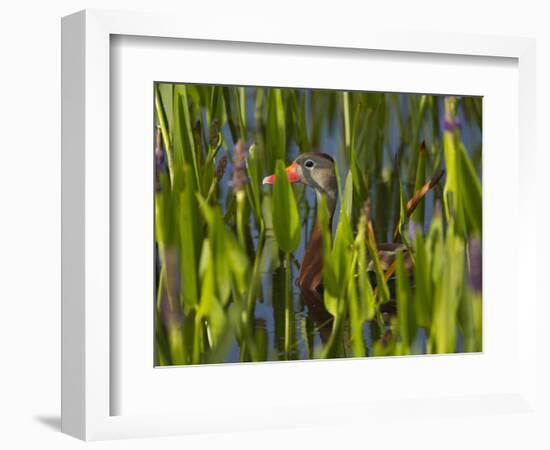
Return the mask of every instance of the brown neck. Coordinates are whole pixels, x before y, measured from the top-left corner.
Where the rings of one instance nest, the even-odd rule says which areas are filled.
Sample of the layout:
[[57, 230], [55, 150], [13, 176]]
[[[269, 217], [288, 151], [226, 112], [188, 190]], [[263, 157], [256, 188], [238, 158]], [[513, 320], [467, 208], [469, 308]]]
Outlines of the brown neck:
[[[299, 284], [301, 289], [313, 291], [317, 289], [322, 283], [323, 255], [324, 251], [323, 246], [323, 235], [321, 226], [318, 219], [316, 219], [311, 236], [305, 250], [300, 268], [299, 277]], [[329, 211], [330, 216], [328, 226], [330, 231], [332, 228], [332, 221], [334, 210], [333, 206]]]

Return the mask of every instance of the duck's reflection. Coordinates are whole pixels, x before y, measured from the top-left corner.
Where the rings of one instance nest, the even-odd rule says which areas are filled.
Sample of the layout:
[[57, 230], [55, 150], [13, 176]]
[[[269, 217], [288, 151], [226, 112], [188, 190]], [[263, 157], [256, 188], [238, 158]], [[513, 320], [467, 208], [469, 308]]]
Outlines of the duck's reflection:
[[323, 345], [327, 343], [332, 331], [334, 319], [325, 307], [322, 293], [316, 290], [306, 289], [301, 288], [300, 291], [304, 303], [307, 307], [316, 329], [319, 333]]

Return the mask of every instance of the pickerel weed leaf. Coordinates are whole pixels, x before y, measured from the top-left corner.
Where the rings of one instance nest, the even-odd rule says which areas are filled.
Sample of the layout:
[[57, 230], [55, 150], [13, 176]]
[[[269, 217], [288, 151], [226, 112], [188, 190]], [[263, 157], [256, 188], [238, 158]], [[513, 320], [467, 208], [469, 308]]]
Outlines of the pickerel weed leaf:
[[414, 307], [412, 291], [410, 286], [409, 275], [405, 268], [403, 252], [399, 250], [397, 254], [396, 265], [397, 302], [397, 307], [399, 311], [398, 318], [399, 333], [402, 341], [402, 351], [406, 354], [411, 353], [411, 346], [416, 335], [417, 328], [416, 317]]
[[282, 90], [278, 88], [270, 88], [267, 100], [267, 121], [266, 144], [266, 149], [269, 156], [268, 164], [268, 168], [271, 172], [274, 166], [274, 162], [278, 160], [286, 160], [287, 141], [285, 109], [283, 98]]
[[476, 172], [463, 144], [460, 143], [457, 150], [458, 154], [461, 192], [461, 197], [464, 207], [465, 217], [471, 231], [476, 233], [481, 234], [482, 230], [482, 195], [481, 184]]
[[298, 246], [300, 241], [300, 223], [299, 214], [294, 192], [288, 179], [283, 161], [278, 160], [276, 166], [276, 176], [273, 191], [273, 226], [278, 245], [283, 252], [288, 253], [294, 252]]

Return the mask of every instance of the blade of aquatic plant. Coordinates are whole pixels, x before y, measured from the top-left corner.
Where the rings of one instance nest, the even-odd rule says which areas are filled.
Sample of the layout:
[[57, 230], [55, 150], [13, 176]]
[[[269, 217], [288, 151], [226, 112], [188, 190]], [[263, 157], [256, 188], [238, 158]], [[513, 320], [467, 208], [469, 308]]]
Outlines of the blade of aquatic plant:
[[320, 112], [319, 114], [320, 104], [322, 101], [322, 91], [315, 90], [311, 90], [309, 94], [309, 108], [311, 112], [311, 137], [310, 141], [313, 148], [319, 148], [320, 142], [320, 138], [323, 122], [323, 116]]
[[334, 293], [338, 298], [343, 298], [349, 282], [353, 275], [354, 266], [350, 264], [352, 253], [353, 235], [350, 223], [347, 215], [344, 210], [340, 217], [336, 232], [330, 259], [330, 263], [334, 266], [334, 272], [337, 278], [338, 291]]
[[243, 140], [238, 138], [234, 148], [232, 184], [232, 188], [236, 204], [235, 219], [237, 227], [237, 233], [240, 245], [246, 252], [247, 246], [247, 237], [249, 212], [247, 206], [246, 192], [245, 191], [247, 182], [246, 167], [246, 160], [247, 156]]
[[291, 124], [293, 128], [294, 136], [293, 136], [299, 148], [301, 153], [305, 152], [310, 150], [310, 146], [307, 126], [306, 105], [306, 96], [304, 91], [299, 97], [298, 89], [289, 89], [287, 92], [288, 96], [288, 100], [293, 121]]
[[[420, 139], [427, 103], [427, 95], [419, 95], [407, 94], [409, 113], [409, 123], [408, 128], [411, 132], [410, 145], [410, 155], [407, 174], [407, 179], [413, 179], [418, 171], [419, 161], [421, 157], [422, 146], [420, 146]], [[421, 180], [425, 180], [425, 175]]]
[[367, 183], [364, 173], [359, 167], [359, 163], [357, 159], [357, 153], [353, 150], [351, 154], [350, 166], [355, 194], [356, 200], [356, 204], [359, 208], [365, 203], [368, 194]]
[[322, 349], [320, 356], [322, 359], [339, 357], [343, 357], [344, 353], [340, 349], [341, 346], [342, 330], [347, 311], [347, 301], [337, 301], [338, 299], [331, 298], [331, 296], [326, 290], [324, 294], [325, 300], [325, 304], [330, 303], [335, 304], [334, 319], [331, 333], [327, 342]]
[[[209, 251], [211, 252], [211, 259], [201, 259], [201, 274], [205, 273], [204, 263], [212, 264], [210, 269], [215, 275], [215, 279], [209, 288], [218, 303], [207, 303], [207, 309], [199, 309], [200, 315], [216, 322], [211, 324], [212, 328], [212, 333], [227, 334], [225, 327], [232, 326], [225, 316], [222, 321], [220, 313], [226, 307], [237, 309], [236, 318], [236, 325], [239, 330], [241, 350], [246, 347], [246, 356], [243, 360], [257, 360], [256, 353], [256, 347], [253, 341], [251, 319], [247, 312], [247, 295], [252, 287], [248, 258], [234, 233], [226, 225], [218, 206], [210, 207], [202, 197], [196, 196], [208, 226]], [[201, 292], [201, 302], [200, 307], [202, 308], [204, 299]], [[222, 354], [221, 350], [217, 350], [218, 354]], [[228, 304], [231, 297], [232, 303]]]
[[232, 138], [234, 143], [236, 143], [238, 139], [237, 127], [235, 123], [233, 112], [229, 87], [222, 87], [222, 92], [223, 100], [227, 122], [229, 126]]
[[266, 142], [266, 149], [269, 156], [269, 169], [273, 171], [273, 163], [278, 160], [286, 160], [286, 138], [285, 107], [282, 92], [280, 88], [270, 88], [267, 99], [267, 119]]
[[[168, 129], [170, 132], [170, 126], [173, 122], [172, 109], [173, 85], [172, 83], [155, 83], [155, 91], [158, 86], [158, 91], [162, 107], [165, 113], [165, 118]], [[170, 136], [170, 134], [167, 135]]]
[[294, 193], [287, 176], [284, 164], [282, 160], [278, 160], [276, 164], [276, 176], [273, 191], [272, 202], [273, 200], [273, 225], [277, 242], [282, 251], [286, 253], [293, 253], [299, 245], [301, 232], [299, 214]]
[[354, 202], [352, 173], [349, 169], [345, 180], [342, 201], [342, 210], [346, 213], [347, 219], [351, 224], [352, 220], [352, 214], [354, 206]]
[[290, 260], [290, 253], [285, 253], [285, 293], [284, 297], [285, 301], [285, 353], [287, 357], [290, 357], [290, 352], [292, 344], [292, 338], [293, 318], [292, 287], [291, 281], [292, 277], [292, 268]]
[[395, 115], [396, 122], [400, 136], [403, 136], [405, 129], [403, 116], [402, 109], [399, 104], [399, 96], [396, 94], [388, 94], [389, 99], [391, 104], [393, 108], [393, 111]]
[[399, 175], [398, 176], [398, 186], [399, 190], [398, 194], [399, 198], [399, 214], [396, 226], [393, 235], [393, 240], [396, 241], [400, 235], [404, 239], [406, 238], [402, 234], [402, 228], [404, 223], [407, 217], [407, 208], [405, 198], [406, 195]]
[[[326, 199], [321, 197], [318, 207], [318, 218], [323, 236], [323, 281], [324, 289], [323, 298], [326, 309], [334, 318], [333, 328], [328, 342], [322, 351], [321, 358], [337, 356], [342, 329], [342, 324], [345, 318], [347, 307], [346, 295], [351, 283], [354, 283], [353, 274], [355, 267], [355, 262], [351, 260], [353, 250], [352, 246], [353, 238], [351, 227], [345, 211], [341, 212], [333, 244], [331, 240], [329, 226], [328, 210], [326, 206]], [[358, 300], [353, 297], [354, 308]], [[360, 342], [356, 333], [356, 343]], [[359, 321], [360, 319], [357, 314], [355, 318]], [[354, 312], [359, 310], [355, 308]]]
[[474, 299], [473, 293], [470, 288], [465, 287], [463, 291], [463, 295], [460, 300], [458, 310], [458, 321], [462, 334], [463, 338], [464, 352], [472, 352], [479, 351], [480, 346], [477, 341]]
[[[206, 152], [205, 150], [206, 146], [204, 140], [202, 125], [201, 120], [197, 119], [194, 123], [192, 130], [192, 134], [195, 151], [197, 159], [197, 164], [201, 169], [201, 176], [209, 175], [212, 176], [212, 174], [205, 174], [204, 171], [205, 166], [204, 165], [206, 156]], [[198, 106], [196, 104], [190, 103], [194, 106]]]
[[256, 246], [252, 274], [251, 287], [248, 294], [248, 310], [251, 315], [253, 313], [254, 303], [257, 293], [261, 289], [262, 259], [265, 250], [264, 246], [266, 239], [266, 231], [262, 211], [262, 206], [260, 170], [255, 144], [249, 148], [246, 168], [249, 180], [246, 186], [246, 190], [247, 198], [256, 222], [256, 228], [259, 234]]
[[255, 125], [251, 138], [254, 142], [257, 148], [258, 154], [258, 160], [261, 165], [261, 173], [273, 173], [273, 166], [270, 160], [270, 154], [266, 146], [266, 138], [265, 134], [267, 127], [264, 112], [266, 108], [266, 100], [265, 89], [259, 87], [254, 89], [254, 121]]
[[[415, 184], [414, 191], [416, 192], [422, 187], [425, 182], [426, 178], [426, 149], [425, 142], [422, 142], [418, 154], [418, 162], [417, 166]], [[411, 220], [419, 225], [423, 226], [424, 222], [424, 216], [425, 206], [423, 202], [422, 204], [417, 207], [416, 208], [411, 215]]]
[[[199, 173], [198, 160], [191, 123], [191, 119], [189, 109], [189, 105], [187, 93], [187, 89], [185, 85], [176, 85], [174, 93], [174, 99], [175, 105], [173, 130], [174, 150], [177, 157], [176, 162], [181, 161], [180, 164], [189, 163], [193, 169], [194, 180], [194, 184], [199, 191], [201, 191], [201, 179]], [[178, 164], [176, 164], [176, 170], [178, 170]]]
[[440, 288], [443, 277], [443, 272], [446, 266], [446, 257], [444, 245], [445, 243], [445, 237], [443, 229], [443, 222], [441, 208], [440, 204], [436, 204], [436, 208], [434, 213], [433, 218], [426, 240], [425, 244], [427, 260], [427, 270], [429, 279], [427, 283], [428, 290], [426, 292], [430, 299], [431, 309], [430, 313], [431, 321], [429, 326], [428, 345], [428, 353], [436, 353], [436, 336], [432, 331], [432, 327], [435, 322], [434, 316], [436, 297], [436, 288]]
[[[158, 277], [157, 284], [155, 318], [155, 365], [163, 366], [172, 364], [170, 354], [170, 345], [168, 338], [167, 327], [163, 320], [162, 312], [163, 304], [167, 299], [167, 292], [165, 284], [166, 276], [166, 266], [164, 265], [160, 268], [160, 273]], [[182, 338], [180, 334], [180, 341]]]
[[203, 229], [201, 217], [195, 195], [192, 172], [189, 165], [185, 165], [181, 174], [175, 173], [174, 192], [178, 199], [177, 206], [167, 212], [173, 217], [179, 218], [179, 231], [180, 255], [181, 277], [182, 283], [181, 294], [184, 307], [186, 312], [195, 307], [198, 301], [199, 293], [199, 283], [197, 270], [203, 238]]
[[419, 326], [428, 329], [432, 321], [432, 311], [433, 307], [432, 292], [432, 286], [430, 264], [429, 256], [423, 236], [421, 232], [417, 232], [415, 238], [415, 255], [414, 278], [415, 287], [414, 302], [416, 313], [416, 320]]
[[[364, 116], [364, 106], [362, 102], [360, 94], [354, 94], [351, 100], [355, 100], [350, 107], [350, 111], [353, 110], [353, 117], [351, 122], [350, 141], [350, 149], [351, 153], [359, 153], [360, 149], [358, 142], [363, 135], [361, 131], [364, 131], [365, 123], [361, 123], [361, 127], [359, 124], [360, 118]], [[349, 157], [348, 161], [352, 158], [350, 153]]]
[[233, 88], [233, 96], [235, 104], [237, 109], [237, 113], [240, 133], [243, 140], [245, 143], [247, 140], [247, 129], [246, 106], [246, 92], [244, 87]]
[[337, 301], [345, 296], [345, 292], [353, 269], [348, 262], [352, 252], [353, 235], [348, 217], [343, 208], [342, 210], [334, 238], [334, 243], [331, 242], [328, 217], [328, 210], [326, 206], [326, 199], [321, 197], [318, 207], [319, 222], [323, 235], [323, 281], [325, 293], [329, 292], [331, 301], [326, 306], [330, 313], [335, 315], [337, 310], [332, 300]]
[[283, 300], [285, 293], [285, 281], [284, 268], [280, 266], [272, 270], [270, 282], [270, 298], [273, 312], [274, 332], [274, 353], [278, 360], [284, 359], [285, 347], [285, 305]]
[[400, 214], [394, 231], [393, 238], [395, 242], [400, 234], [402, 239], [407, 245], [407, 239], [405, 235], [401, 233], [403, 225], [407, 216], [414, 214], [415, 211], [419, 204], [423, 204], [422, 200], [423, 200], [427, 193], [437, 185], [443, 176], [445, 172], [442, 170], [417, 190], [414, 193], [408, 201], [404, 204], [404, 199], [405, 195], [403, 189], [401, 181], [399, 179], [400, 195]]
[[448, 170], [447, 182], [444, 189], [445, 199], [445, 208], [447, 217], [455, 219], [457, 231], [463, 234], [468, 234], [472, 232], [481, 233], [481, 222], [482, 218], [481, 209], [482, 200], [481, 189], [481, 184], [471, 161], [461, 140], [456, 114], [457, 100], [449, 96], [445, 101], [445, 119], [444, 146], [446, 163]]
[[[208, 227], [208, 235], [210, 242], [210, 247], [213, 255], [213, 262], [216, 272], [216, 293], [222, 304], [225, 304], [229, 299], [231, 291], [231, 281], [233, 272], [243, 266], [246, 267], [247, 263], [247, 258], [240, 254], [239, 250], [231, 241], [235, 239], [226, 228], [219, 207], [210, 207], [200, 195], [197, 195], [197, 200], [200, 205], [200, 211], [204, 217]], [[238, 262], [240, 266], [227, 266], [232, 262], [231, 258], [238, 258]]]
[[274, 234], [272, 206], [272, 197], [268, 195], [264, 195], [262, 199], [262, 216], [265, 228], [265, 241], [260, 263], [260, 271], [263, 272], [271, 271], [272, 272], [280, 266], [280, 261], [278, 256], [279, 248]]
[[457, 141], [456, 137], [458, 132], [458, 127], [455, 116], [456, 100], [452, 97], [446, 97], [445, 102], [444, 149], [447, 172], [446, 182], [444, 188], [444, 203], [447, 220], [455, 220], [458, 231], [464, 233], [466, 230], [463, 207], [460, 197], [459, 170], [459, 159], [457, 154], [459, 150], [456, 145]]
[[163, 323], [166, 327], [169, 345], [170, 359], [176, 364], [181, 364], [184, 357], [184, 345], [181, 332], [182, 313], [178, 299], [178, 276], [177, 255], [176, 246], [170, 245], [165, 247], [161, 257], [164, 264], [166, 275], [165, 291], [166, 293], [166, 300], [162, 306], [162, 319]]
[[361, 215], [359, 220], [355, 242], [355, 246], [357, 255], [357, 265], [355, 271], [357, 275], [358, 284], [360, 309], [362, 312], [363, 321], [372, 320], [376, 311], [376, 304], [373, 289], [368, 278], [366, 257], [367, 253], [366, 238], [367, 240], [366, 234], [367, 224], [365, 215]]
[[258, 239], [258, 243], [256, 247], [256, 252], [255, 254], [251, 278], [249, 282], [247, 301], [247, 306], [249, 314], [253, 314], [254, 310], [255, 301], [259, 293], [261, 293], [261, 283], [262, 269], [261, 271], [262, 259], [265, 248], [264, 249], [266, 235], [265, 230], [262, 230]]
[[323, 238], [323, 275], [324, 299], [326, 308], [333, 316], [337, 314], [337, 303], [339, 291], [338, 280], [338, 275], [336, 271], [336, 265], [331, 261], [333, 245], [331, 237], [331, 232], [329, 228], [329, 223], [328, 210], [326, 204], [326, 198], [321, 195], [317, 210], [318, 221]]
[[476, 237], [469, 239], [466, 249], [467, 253], [467, 260], [465, 278], [463, 282], [463, 295], [460, 301], [458, 312], [458, 322], [462, 332], [464, 347], [464, 351], [468, 352], [481, 351], [482, 347], [481, 322], [481, 303], [482, 281], [482, 243], [480, 237]]
[[379, 294], [379, 303], [387, 303], [390, 299], [390, 294], [385, 275], [381, 265], [373, 229], [370, 221], [367, 221], [367, 246], [370, 258], [373, 263], [377, 282], [375, 296]]
[[215, 168], [215, 164], [216, 156], [223, 143], [223, 139], [219, 127], [219, 123], [217, 119], [214, 119], [210, 125], [208, 141], [208, 150], [202, 169], [206, 176], [203, 177], [203, 192], [207, 192], [206, 197], [207, 203], [215, 192], [215, 188], [223, 177], [227, 163], [227, 158], [224, 154], [220, 159], [217, 168]]
[[[162, 366], [169, 365], [173, 364], [171, 360], [170, 351], [170, 346], [169, 342], [167, 338], [167, 334], [166, 329], [162, 325], [160, 312], [156, 312], [155, 317], [155, 343], [156, 357], [155, 366]], [[183, 362], [184, 360], [183, 356], [182, 358]]]
[[218, 119], [219, 123], [223, 123], [223, 115], [224, 111], [223, 104], [223, 95], [221, 86], [211, 86], [210, 89], [210, 98], [208, 112], [208, 121], [210, 125], [214, 119]]
[[397, 287], [396, 292], [396, 297], [398, 314], [397, 315], [399, 334], [401, 338], [401, 354], [410, 354], [412, 344], [416, 335], [417, 327], [412, 293], [409, 280], [409, 275], [405, 268], [403, 255], [402, 251], [398, 251], [396, 261], [396, 283]]
[[[165, 360], [172, 364], [183, 364], [185, 360], [185, 348], [181, 332], [181, 312], [177, 289], [178, 269], [175, 256], [179, 243], [177, 222], [172, 219], [170, 212], [177, 208], [177, 195], [172, 192], [167, 173], [160, 173], [160, 188], [155, 194], [155, 238], [159, 251], [160, 272], [161, 276], [158, 284], [157, 299], [156, 330], [157, 340], [162, 338], [164, 336], [167, 348]], [[162, 345], [157, 341], [157, 346]]]
[[475, 350], [479, 352], [483, 351], [483, 319], [482, 317], [483, 313], [481, 293], [475, 293], [472, 295], [473, 311], [473, 317], [476, 336], [476, 344], [477, 346]]
[[155, 105], [156, 115], [158, 122], [161, 131], [168, 164], [168, 168], [170, 180], [173, 178], [174, 168], [174, 158], [171, 139], [170, 138], [170, 132], [168, 126], [168, 122], [166, 110], [163, 103], [159, 84], [157, 83], [155, 86]]
[[458, 144], [458, 156], [461, 192], [461, 197], [463, 202], [466, 219], [470, 229], [476, 233], [481, 234], [482, 230], [482, 193], [481, 184], [473, 165], [462, 142]]
[[[207, 343], [209, 348], [215, 348], [219, 343], [219, 339], [224, 333], [225, 328], [228, 326], [225, 313], [221, 303], [216, 294], [216, 279], [219, 275], [216, 270], [215, 259], [220, 256], [213, 254], [208, 237], [203, 243], [203, 248], [201, 253], [200, 270], [201, 291], [200, 300], [197, 311], [197, 316], [196, 327], [201, 328], [203, 323], [205, 324]], [[202, 339], [202, 333], [198, 333], [199, 339]]]
[[448, 353], [455, 352], [456, 348], [457, 311], [462, 293], [464, 278], [464, 241], [454, 232], [452, 224], [446, 232], [445, 242], [440, 244], [440, 250], [442, 257], [440, 261], [441, 267], [439, 268], [440, 278], [435, 278], [433, 318], [430, 337], [434, 343], [434, 349], [436, 353]]
[[348, 304], [351, 332], [351, 344], [354, 357], [363, 357], [366, 355], [363, 334], [364, 315], [362, 302], [360, 302], [353, 273], [357, 268], [358, 253], [355, 250], [351, 262], [352, 274], [349, 278], [346, 295], [346, 299]]
[[262, 182], [260, 174], [261, 169], [256, 145], [252, 145], [249, 149], [246, 167], [249, 181], [246, 186], [247, 195], [256, 223], [257, 227], [260, 231], [264, 229], [264, 225], [261, 207], [261, 200], [262, 202], [261, 192]]
[[351, 150], [351, 144], [352, 136], [351, 138], [352, 129], [351, 131], [350, 104], [350, 93], [346, 91], [341, 92], [342, 102], [343, 119], [344, 129], [344, 146], [346, 159], [349, 161], [349, 154]]
[[285, 305], [285, 338], [284, 343], [285, 354], [287, 358], [290, 356], [290, 351], [292, 343], [292, 288], [291, 282], [292, 274], [292, 267], [290, 263], [290, 254], [295, 251], [299, 244], [300, 240], [300, 223], [299, 214], [294, 193], [287, 176], [284, 164], [282, 160], [277, 160], [276, 167], [276, 175], [273, 193], [273, 215], [272, 215], [274, 230], [278, 245], [285, 254], [285, 265], [284, 269], [285, 277], [285, 289], [284, 293]]
[[269, 341], [267, 332], [265, 322], [261, 323], [258, 319], [255, 323], [254, 335], [255, 341], [255, 345], [257, 349], [257, 354], [256, 356], [258, 361], [268, 361], [268, 341]]
[[201, 95], [199, 91], [199, 86], [197, 85], [190, 84], [186, 84], [187, 88], [187, 93], [191, 104], [198, 107], [204, 106], [202, 102]]

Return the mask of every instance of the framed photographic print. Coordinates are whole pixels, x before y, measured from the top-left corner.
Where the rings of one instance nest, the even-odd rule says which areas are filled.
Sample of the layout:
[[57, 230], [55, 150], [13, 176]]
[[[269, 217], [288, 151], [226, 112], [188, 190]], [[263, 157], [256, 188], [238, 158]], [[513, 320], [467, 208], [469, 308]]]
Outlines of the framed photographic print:
[[[87, 11], [63, 18], [63, 420], [63, 431], [83, 439], [149, 436], [373, 420], [395, 421], [407, 417], [493, 415], [504, 410], [533, 415], [535, 356], [527, 342], [536, 340], [529, 316], [537, 308], [524, 258], [534, 253], [535, 241], [527, 232], [533, 220], [528, 170], [532, 163], [534, 43], [527, 39], [370, 31], [329, 38], [322, 34], [278, 33], [275, 29], [206, 31], [198, 25], [180, 23], [169, 15]], [[510, 243], [510, 230], [522, 237]]]
[[482, 351], [482, 188], [482, 97], [428, 95], [169, 83], [156, 83], [155, 88], [155, 359], [158, 366], [470, 352]]

